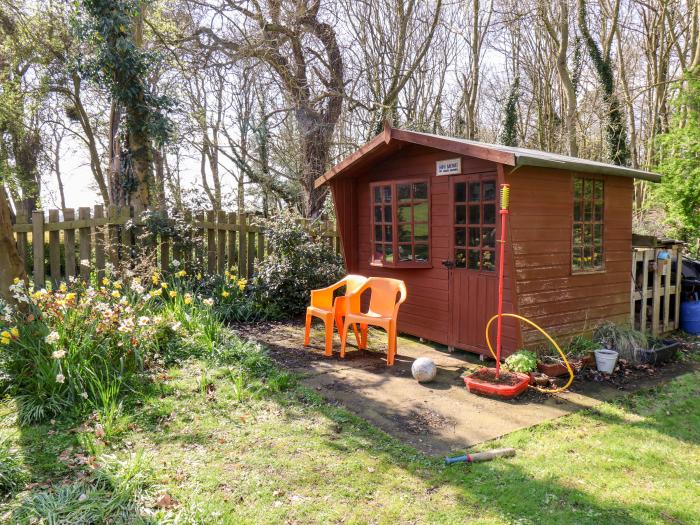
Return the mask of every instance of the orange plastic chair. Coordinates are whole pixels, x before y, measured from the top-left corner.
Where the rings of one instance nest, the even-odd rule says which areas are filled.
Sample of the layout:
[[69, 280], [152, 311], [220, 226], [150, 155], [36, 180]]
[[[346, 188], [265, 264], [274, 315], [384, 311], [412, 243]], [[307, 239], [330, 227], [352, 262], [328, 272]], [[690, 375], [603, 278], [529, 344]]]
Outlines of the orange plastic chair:
[[[380, 327], [387, 331], [388, 339], [387, 365], [392, 367], [397, 350], [397, 324], [399, 307], [407, 299], [407, 290], [404, 282], [398, 279], [371, 277], [361, 287], [348, 298], [349, 310], [345, 317], [343, 328], [341, 334], [341, 358], [345, 358], [345, 350], [348, 327], [356, 323], [360, 324], [362, 333], [362, 340], [358, 346], [362, 349], [366, 349], [368, 325]], [[371, 292], [370, 303], [367, 313], [361, 312], [361, 296], [368, 288]]]
[[[312, 290], [311, 295], [311, 304], [306, 311], [305, 335], [304, 346], [310, 346], [310, 329], [313, 316], [323, 320], [325, 328], [325, 356], [332, 356], [333, 334], [334, 322], [339, 330], [343, 325], [343, 318], [348, 311], [348, 297], [357, 290], [367, 281], [366, 277], [359, 275], [348, 275], [331, 286], [322, 289]], [[343, 286], [347, 287], [345, 295], [334, 299], [334, 292]], [[358, 345], [360, 345], [360, 338], [356, 326], [353, 326]]]

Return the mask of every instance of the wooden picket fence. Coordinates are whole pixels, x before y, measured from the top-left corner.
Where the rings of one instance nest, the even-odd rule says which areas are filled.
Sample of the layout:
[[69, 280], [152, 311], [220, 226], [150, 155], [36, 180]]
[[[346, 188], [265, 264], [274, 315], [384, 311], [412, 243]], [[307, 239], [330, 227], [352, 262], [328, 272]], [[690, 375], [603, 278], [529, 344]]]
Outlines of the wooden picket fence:
[[[30, 219], [18, 214], [14, 230], [19, 251], [36, 286], [43, 287], [47, 277], [55, 283], [75, 276], [87, 280], [95, 271], [101, 280], [108, 262], [116, 266], [133, 263], [144, 248], [139, 240], [139, 230], [144, 224], [140, 217], [135, 217], [132, 209], [98, 205], [93, 208], [79, 207], [77, 215], [72, 208], [33, 211]], [[175, 241], [164, 234], [159, 234], [152, 247], [154, 261], [163, 270], [167, 270], [174, 258], [189, 266], [194, 260], [210, 273], [223, 273], [228, 269], [236, 269], [239, 276], [248, 278], [253, 275], [255, 261], [265, 257], [271, 252], [264, 232], [254, 223], [256, 215], [209, 211], [195, 214], [185, 211], [184, 220], [191, 225], [192, 238], [185, 243]], [[332, 247], [340, 253], [340, 241], [335, 224], [329, 221], [313, 224]], [[33, 242], [40, 238], [44, 242]]]

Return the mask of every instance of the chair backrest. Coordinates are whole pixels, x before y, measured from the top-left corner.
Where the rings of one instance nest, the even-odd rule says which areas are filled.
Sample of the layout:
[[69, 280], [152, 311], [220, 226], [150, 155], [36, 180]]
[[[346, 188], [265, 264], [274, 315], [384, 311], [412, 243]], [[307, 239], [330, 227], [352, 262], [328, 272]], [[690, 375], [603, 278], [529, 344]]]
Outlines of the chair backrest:
[[[384, 317], [392, 317], [397, 303], [401, 303], [406, 299], [407, 293], [405, 283], [401, 280], [389, 278], [377, 277], [371, 277], [367, 280], [366, 285], [371, 291], [369, 310]], [[398, 301], [397, 294], [399, 295]]]
[[345, 295], [347, 296], [353, 294], [363, 286], [367, 282], [367, 277], [360, 275], [352, 274], [348, 274], [344, 279], [346, 287]]

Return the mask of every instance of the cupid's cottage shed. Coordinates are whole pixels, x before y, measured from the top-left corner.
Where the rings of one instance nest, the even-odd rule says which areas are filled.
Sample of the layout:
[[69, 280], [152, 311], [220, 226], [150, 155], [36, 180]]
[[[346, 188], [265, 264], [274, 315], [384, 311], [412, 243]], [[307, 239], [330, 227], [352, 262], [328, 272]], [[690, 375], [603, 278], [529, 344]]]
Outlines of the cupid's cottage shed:
[[[527, 149], [508, 147], [387, 127], [379, 135], [316, 180], [316, 187], [327, 184], [331, 187], [348, 272], [372, 276], [396, 277], [405, 281], [409, 294], [399, 317], [399, 331], [454, 347], [487, 354], [484, 331], [487, 320], [496, 313], [498, 288], [496, 239], [500, 238], [498, 215], [499, 186], [504, 182], [511, 186], [509, 229], [506, 243], [504, 312], [520, 313], [560, 338], [591, 328], [602, 320], [629, 322], [633, 187], [635, 177], [657, 182], [660, 176], [644, 171]], [[540, 336], [509, 319], [504, 321], [504, 350], [506, 354]]]

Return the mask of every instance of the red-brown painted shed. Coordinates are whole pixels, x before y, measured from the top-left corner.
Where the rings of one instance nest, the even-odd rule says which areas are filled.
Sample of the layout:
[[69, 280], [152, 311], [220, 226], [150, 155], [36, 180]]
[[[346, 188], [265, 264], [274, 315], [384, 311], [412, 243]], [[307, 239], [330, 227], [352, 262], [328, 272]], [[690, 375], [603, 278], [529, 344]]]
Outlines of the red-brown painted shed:
[[[561, 339], [590, 329], [603, 320], [626, 322], [630, 319], [630, 273], [632, 261], [632, 209], [635, 178], [657, 181], [661, 178], [650, 172], [522, 148], [515, 148], [386, 127], [383, 132], [316, 180], [317, 187], [328, 183], [332, 191], [347, 271], [370, 276], [386, 276], [404, 279], [409, 295], [399, 314], [399, 331], [464, 350], [487, 354], [484, 331], [487, 320], [496, 313], [498, 285], [496, 239], [501, 237], [498, 215], [500, 185], [507, 182], [511, 188], [509, 224], [506, 243], [504, 311], [523, 315]], [[539, 334], [510, 320], [504, 320], [504, 354], [539, 340]]]

